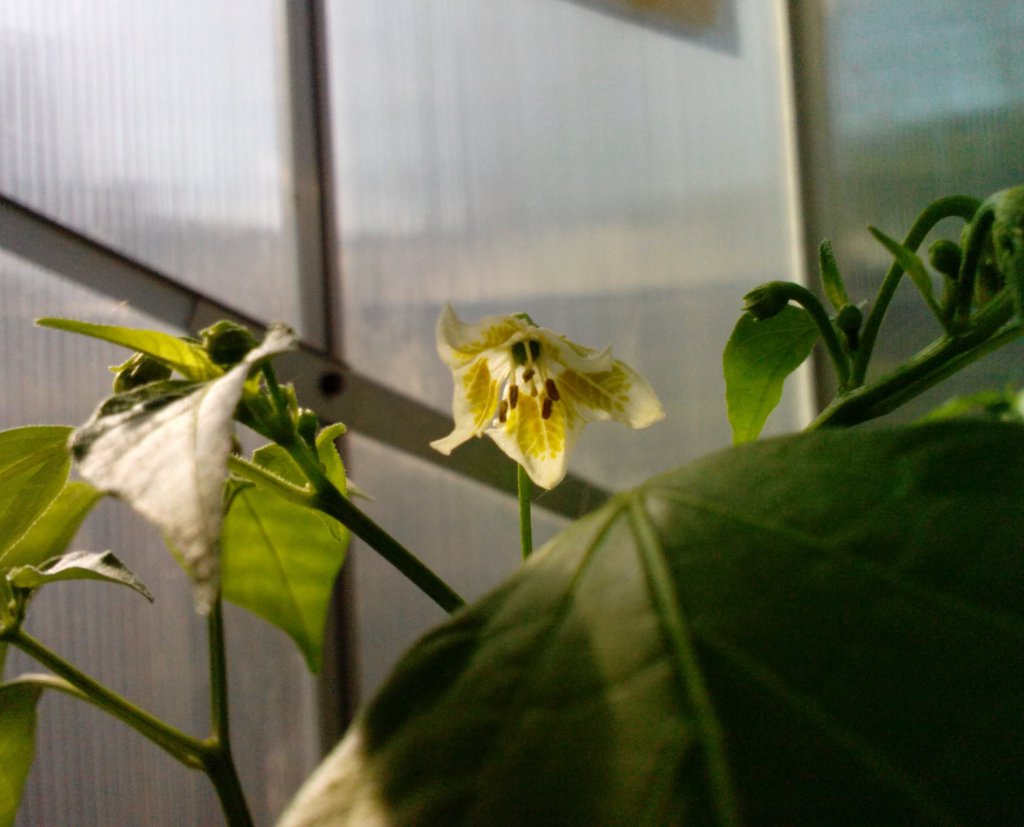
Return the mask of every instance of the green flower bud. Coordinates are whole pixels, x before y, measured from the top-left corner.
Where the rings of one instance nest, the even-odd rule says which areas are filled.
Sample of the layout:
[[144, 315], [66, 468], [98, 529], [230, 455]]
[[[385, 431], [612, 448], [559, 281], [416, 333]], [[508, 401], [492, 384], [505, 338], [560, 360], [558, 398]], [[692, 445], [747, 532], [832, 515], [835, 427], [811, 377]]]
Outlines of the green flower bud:
[[1024, 312], [1024, 187], [1015, 187], [996, 194], [989, 199], [989, 203], [994, 202], [994, 218], [991, 235], [993, 246], [993, 257], [1000, 276], [1001, 283], [1009, 282], [1013, 287], [1019, 313]]
[[774, 317], [784, 309], [789, 302], [789, 298], [781, 288], [786, 287], [786, 282], [773, 281], [756, 288], [745, 295], [743, 309], [751, 315], [754, 319], [759, 321]]
[[938, 240], [931, 245], [928, 253], [930, 265], [940, 273], [949, 278], [956, 279], [961, 265], [962, 253], [959, 245], [952, 240], [943, 238]]
[[863, 314], [860, 308], [854, 305], [847, 304], [841, 308], [835, 319], [836, 326], [843, 335], [850, 350], [855, 351], [859, 344], [859, 336], [863, 320]]
[[315, 450], [316, 446], [316, 435], [319, 429], [319, 419], [315, 412], [309, 409], [301, 409], [296, 420], [296, 429], [299, 435], [309, 446]]
[[251, 332], [245, 327], [230, 321], [222, 320], [200, 332], [201, 340], [211, 359], [214, 363], [222, 367], [230, 367], [241, 361], [249, 351], [256, 347], [258, 342]]
[[164, 363], [144, 353], [136, 353], [123, 363], [111, 369], [116, 373], [113, 383], [113, 390], [115, 394], [125, 393], [152, 382], [166, 380], [172, 375], [172, 369]]

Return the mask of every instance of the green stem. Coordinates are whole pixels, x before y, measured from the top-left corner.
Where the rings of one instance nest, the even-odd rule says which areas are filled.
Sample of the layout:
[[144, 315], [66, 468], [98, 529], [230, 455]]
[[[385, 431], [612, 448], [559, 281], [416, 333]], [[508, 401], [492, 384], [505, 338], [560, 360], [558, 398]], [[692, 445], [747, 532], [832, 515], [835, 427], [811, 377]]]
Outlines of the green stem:
[[[856, 387], [863, 385], [870, 360], [880, 327], [904, 271], [898, 261], [894, 260], [884, 279], [864, 325], [855, 357], [851, 377], [851, 386]], [[905, 238], [902, 246], [915, 253], [933, 227], [944, 218], [959, 217], [969, 222], [981, 203], [977, 199], [966, 196], [951, 196], [934, 202], [921, 213]]]
[[796, 283], [779, 281], [771, 283], [772, 291], [782, 298], [795, 302], [804, 308], [811, 317], [819, 331], [836, 372], [840, 389], [845, 389], [848, 385], [850, 377], [850, 369], [849, 362], [832, 324], [822, 304], [815, 295], [806, 288]]
[[253, 822], [231, 753], [228, 702], [228, 683], [224, 635], [222, 599], [218, 596], [208, 617], [211, 707], [211, 735], [205, 743], [204, 767], [215, 788], [227, 822], [232, 827], [251, 827]]
[[270, 363], [266, 361], [261, 367], [266, 387], [275, 409], [276, 419], [271, 428], [275, 442], [286, 451], [297, 464], [312, 486], [312, 491], [299, 488], [271, 475], [251, 470], [256, 467], [236, 458], [231, 465], [232, 470], [247, 478], [258, 477], [254, 481], [268, 483], [291, 500], [322, 511], [337, 520], [370, 546], [447, 612], [452, 613], [464, 605], [463, 599], [429, 568], [363, 512], [356, 507], [336, 488], [323, 471], [319, 459], [307, 443], [298, 435], [287, 404]]
[[531, 507], [531, 494], [532, 486], [531, 481], [524, 468], [517, 464], [517, 480], [520, 528], [522, 555], [524, 560], [529, 557], [533, 550]]
[[355, 506], [328, 482], [325, 487], [313, 482], [317, 490], [315, 497], [315, 507], [336, 519], [364, 541], [443, 609], [450, 614], [465, 606], [465, 601], [443, 580], [421, 561], [363, 512]]
[[304, 443], [297, 439], [293, 439], [282, 445], [295, 460], [313, 485], [313, 489], [296, 486], [241, 458], [232, 456], [229, 460], [229, 468], [236, 475], [272, 489], [286, 499], [296, 504], [322, 511], [340, 522], [376, 551], [447, 612], [452, 613], [464, 605], [464, 600], [437, 575], [368, 516], [343, 496], [324, 474]]
[[983, 213], [974, 215], [963, 247], [962, 260], [956, 283], [955, 298], [952, 310], [954, 323], [963, 326], [969, 324], [971, 308], [974, 296], [974, 288], [977, 271], [986, 239], [995, 217], [994, 212], [989, 206]]
[[84, 673], [40, 642], [19, 628], [10, 634], [9, 642], [68, 682], [78, 696], [117, 718], [139, 732], [186, 766], [196, 769], [205, 767], [206, 744], [167, 724], [133, 704]]
[[1005, 290], [976, 315], [972, 329], [966, 333], [941, 338], [919, 352], [901, 367], [868, 386], [864, 386], [837, 397], [808, 427], [808, 431], [821, 427], [850, 426], [872, 419], [887, 413], [988, 353], [1024, 335], [1024, 324], [1006, 324], [1013, 316], [1012, 292]]

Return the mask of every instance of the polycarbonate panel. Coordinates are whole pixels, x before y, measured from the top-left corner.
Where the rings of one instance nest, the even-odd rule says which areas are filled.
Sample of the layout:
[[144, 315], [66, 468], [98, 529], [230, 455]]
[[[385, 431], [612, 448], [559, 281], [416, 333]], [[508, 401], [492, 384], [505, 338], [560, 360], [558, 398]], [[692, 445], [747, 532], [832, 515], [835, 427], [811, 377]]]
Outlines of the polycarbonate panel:
[[[644, 27], [588, 6], [562, 0], [329, 1], [327, 18], [334, 141], [344, 273], [343, 326], [345, 357], [363, 371], [443, 410], [450, 406], [451, 378], [434, 353], [434, 324], [446, 300], [468, 321], [490, 313], [528, 312], [537, 322], [594, 347], [611, 344], [616, 354], [647, 375], [666, 406], [667, 420], [642, 433], [600, 423], [582, 438], [571, 468], [605, 487], [620, 488], [729, 442], [720, 356], [747, 290], [768, 279], [795, 278], [800, 268], [795, 249], [784, 11], [780, 2], [721, 2], [716, 23], [707, 29], [675, 33]], [[771, 423], [774, 430], [794, 430], [806, 416], [800, 392], [790, 395]]]
[[[345, 438], [348, 466], [357, 484], [374, 499], [360, 504], [375, 520], [428, 565], [467, 601], [477, 598], [521, 564], [518, 506], [514, 499], [470, 481], [457, 477], [350, 432]], [[445, 620], [445, 613], [365, 544], [354, 542], [350, 556], [352, 594], [356, 604], [355, 640], [358, 648], [358, 693], [365, 700], [382, 682], [401, 653], [425, 631]], [[537, 548], [567, 522], [535, 508], [533, 532]]]
[[[954, 0], [848, 0], [821, 3], [829, 163], [820, 181], [828, 194], [825, 214], [817, 217], [824, 235], [832, 238], [840, 266], [857, 298], [873, 296], [890, 259], [864, 229], [870, 223], [892, 236], [902, 238], [923, 206], [941, 196], [960, 193], [982, 197], [1002, 188], [1024, 183], [1024, 11], [1024, 4], [1011, 0], [965, 3]], [[881, 333], [874, 375], [891, 368], [940, 332], [909, 281], [900, 287]], [[907, 418], [930, 409], [953, 394], [1023, 382], [1021, 346], [1015, 344], [925, 395], [896, 416]], [[949, 221], [928, 239], [921, 250], [942, 234], [957, 240], [962, 223]]]
[[[446, 300], [468, 321], [492, 313], [528, 312], [536, 321], [592, 346], [608, 345], [648, 377], [665, 403], [667, 420], [642, 433], [600, 422], [584, 434], [571, 467], [602, 486], [617, 489], [730, 442], [719, 359], [747, 289], [770, 278], [792, 278], [799, 270], [794, 244], [784, 22], [780, 3], [720, 3], [718, 24], [699, 32], [672, 35], [564, 0], [448, 0], [444, 2], [328, 0], [327, 35], [339, 224], [343, 258], [342, 330], [345, 356], [356, 368], [444, 411], [451, 402], [451, 378], [434, 351], [434, 325]], [[516, 503], [352, 436], [348, 465], [355, 480], [374, 495], [373, 514], [470, 598], [518, 565]], [[444, 615], [362, 547], [353, 560], [363, 694], [378, 686], [402, 648]], [[791, 431], [802, 420], [799, 392], [790, 395], [772, 426]]]
[[248, 314], [286, 321], [315, 339], [320, 335], [318, 319], [304, 319], [296, 261], [295, 194], [290, 113], [287, 92], [283, 0], [178, 0], [166, 4], [133, 0], [4, 0], [0, 5], [0, 192]]
[[[154, 606], [126, 588], [91, 582], [51, 584], [40, 592], [24, 624], [27, 631], [135, 703], [194, 735], [205, 736], [209, 729], [206, 625], [194, 610], [189, 583], [153, 529], [140, 521], [122, 503], [106, 502], [87, 521], [71, 547], [86, 550], [113, 550], [142, 580], [157, 598]], [[219, 805], [206, 776], [185, 768], [129, 728], [88, 705], [48, 692], [41, 703], [36, 757], [17, 824], [21, 827], [60, 825], [190, 825], [222, 823]], [[162, 327], [158, 323], [110, 300], [71, 285], [0, 251], [0, 429], [38, 423], [73, 424], [82, 423], [109, 388], [108, 366], [124, 360], [125, 351], [101, 342], [32, 326], [34, 317], [60, 315], [122, 325]], [[319, 741], [315, 684], [290, 640], [261, 621], [229, 606], [226, 613], [233, 741], [239, 771], [257, 823], [270, 825], [318, 759]], [[23, 671], [44, 671], [38, 664], [12, 651], [7, 666], [7, 677]]]

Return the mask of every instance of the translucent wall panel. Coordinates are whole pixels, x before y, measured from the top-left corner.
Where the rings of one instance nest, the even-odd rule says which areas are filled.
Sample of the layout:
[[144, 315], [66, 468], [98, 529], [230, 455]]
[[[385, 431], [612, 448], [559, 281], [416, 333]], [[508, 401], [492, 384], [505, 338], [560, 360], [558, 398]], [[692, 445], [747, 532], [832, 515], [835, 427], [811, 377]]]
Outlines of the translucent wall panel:
[[[722, 2], [715, 26], [676, 34], [638, 26], [593, 8], [562, 0], [398, 0], [332, 0], [328, 4], [329, 59], [345, 278], [343, 301], [345, 354], [356, 366], [444, 410], [450, 404], [451, 380], [433, 352], [433, 325], [445, 300], [467, 319], [497, 312], [528, 311], [538, 322], [594, 346], [609, 345], [648, 376], [666, 404], [667, 420], [638, 435], [603, 424], [582, 441], [573, 468], [605, 486], [619, 488], [729, 442], [719, 358], [746, 289], [768, 279], [793, 277], [799, 269], [794, 262], [782, 3]], [[802, 415], [792, 399], [773, 422], [778, 430], [793, 430]]]
[[[205, 624], [195, 614], [187, 580], [153, 529], [138, 521], [125, 505], [109, 501], [89, 518], [72, 547], [88, 550], [111, 549], [136, 572], [156, 596], [155, 606], [125, 588], [96, 583], [52, 584], [37, 596], [26, 622], [27, 631], [133, 701], [191, 733], [203, 737], [209, 729]], [[61, 825], [193, 825], [222, 823], [217, 799], [204, 775], [185, 769], [132, 730], [83, 703], [50, 692], [41, 702], [37, 753], [18, 827]], [[127, 325], [161, 326], [112, 301], [70, 285], [0, 252], [0, 429], [35, 423], [77, 424], [89, 416], [98, 399], [109, 389], [108, 365], [123, 361], [124, 351], [100, 342], [33, 327], [31, 319], [44, 315], [62, 315]], [[226, 613], [235, 755], [258, 824], [270, 824], [316, 761], [319, 749], [315, 686], [289, 640], [260, 621], [238, 610]], [[43, 670], [35, 663], [12, 652], [6, 674]]]
[[[1024, 4], [1013, 0], [964, 3], [954, 0], [846, 0], [839, 3], [821, 3], [824, 42], [825, 102], [829, 140], [826, 167], [819, 172], [828, 203], [820, 219], [822, 234], [833, 238], [840, 265], [858, 296], [873, 294], [889, 260], [864, 229], [871, 223], [901, 238], [923, 205], [938, 197], [958, 193], [982, 196], [1007, 186], [1024, 183], [1024, 11]], [[882, 331], [878, 370], [888, 368], [939, 333], [912, 286], [904, 284]], [[902, 416], [913, 415], [960, 391], [1023, 381], [1021, 346], [1015, 346], [913, 404]], [[950, 222], [938, 232], [957, 239], [960, 224]]]
[[5, 0], [0, 6], [0, 192], [151, 265], [243, 311], [254, 315], [285, 320], [316, 337], [320, 329], [303, 318], [296, 264], [291, 128], [286, 90], [282, 0], [178, 0], [172, 3], [141, 3], [136, 0]]
[[[621, 488], [729, 442], [720, 356], [747, 289], [769, 278], [792, 278], [799, 268], [794, 256], [782, 4], [723, 2], [713, 27], [674, 34], [636, 25], [588, 6], [562, 0], [396, 0], [328, 0], [327, 36], [344, 280], [341, 306], [346, 359], [362, 371], [444, 411], [451, 405], [451, 378], [434, 351], [434, 324], [446, 300], [468, 321], [490, 313], [528, 312], [540, 323], [596, 347], [608, 344], [649, 378], [666, 405], [667, 420], [641, 433], [600, 422], [583, 435], [572, 468], [608, 488]], [[349, 464], [355, 480], [375, 495], [374, 514], [471, 597], [518, 565], [516, 503], [353, 438]], [[401, 645], [444, 616], [368, 553], [354, 560], [363, 691], [378, 685]], [[798, 395], [788, 400], [773, 427], [791, 431], [801, 420]]]

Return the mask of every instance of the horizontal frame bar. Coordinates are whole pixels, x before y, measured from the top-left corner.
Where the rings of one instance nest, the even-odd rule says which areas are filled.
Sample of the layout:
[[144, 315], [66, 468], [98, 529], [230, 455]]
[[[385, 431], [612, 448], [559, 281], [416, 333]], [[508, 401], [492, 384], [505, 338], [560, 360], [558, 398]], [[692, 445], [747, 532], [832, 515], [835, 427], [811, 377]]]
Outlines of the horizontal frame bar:
[[[453, 427], [450, 418], [363, 375], [317, 347], [304, 343], [300, 349], [278, 359], [281, 378], [294, 382], [298, 394], [327, 421], [343, 421], [349, 429], [422, 460], [514, 496], [516, 489], [516, 469], [489, 440], [472, 440], [448, 458], [429, 448], [429, 442], [447, 434]], [[194, 332], [222, 318], [232, 319], [263, 330], [265, 323], [175, 281], [164, 273], [122, 254], [7, 197], [0, 194], [0, 247], [39, 267], [119, 301], [166, 322]], [[573, 519], [597, 507], [608, 498], [609, 493], [572, 474], [550, 492], [544, 492], [536, 506]]]

